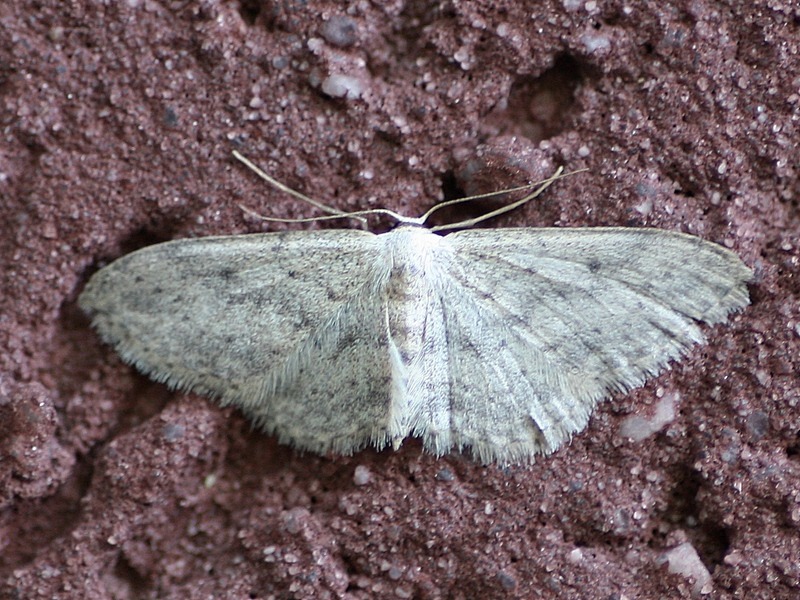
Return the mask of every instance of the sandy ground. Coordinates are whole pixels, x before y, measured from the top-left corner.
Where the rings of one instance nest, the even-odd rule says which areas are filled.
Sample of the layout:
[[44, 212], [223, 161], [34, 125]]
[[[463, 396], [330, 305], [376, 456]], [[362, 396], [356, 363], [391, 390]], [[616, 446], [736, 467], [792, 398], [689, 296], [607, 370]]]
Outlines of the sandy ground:
[[[800, 357], [798, 159], [800, 129], [800, 9], [792, 2], [580, 2], [408, 2], [190, 1], [64, 2], [11, 0], [0, 8], [0, 596], [12, 598], [691, 598], [793, 599], [800, 595]], [[557, 165], [589, 170], [560, 182], [535, 202], [487, 226], [652, 226], [692, 233], [732, 248], [755, 270], [751, 306], [722, 325], [705, 329], [709, 343], [639, 390], [601, 404], [586, 429], [558, 452], [527, 467], [482, 467], [457, 454], [435, 459], [412, 440], [396, 452], [367, 450], [350, 457], [301, 455], [252, 429], [241, 414], [196, 396], [174, 393], [137, 373], [100, 342], [75, 302], [90, 274], [128, 251], [167, 239], [333, 225], [272, 225], [248, 217], [238, 205], [279, 217], [309, 216], [309, 208], [268, 188], [230, 156], [240, 149], [283, 182], [345, 210], [378, 206], [417, 215], [442, 199], [514, 186], [550, 174]], [[642, 421], [658, 430], [636, 442], [621, 434]], [[467, 217], [496, 203], [463, 208], [447, 218]]]

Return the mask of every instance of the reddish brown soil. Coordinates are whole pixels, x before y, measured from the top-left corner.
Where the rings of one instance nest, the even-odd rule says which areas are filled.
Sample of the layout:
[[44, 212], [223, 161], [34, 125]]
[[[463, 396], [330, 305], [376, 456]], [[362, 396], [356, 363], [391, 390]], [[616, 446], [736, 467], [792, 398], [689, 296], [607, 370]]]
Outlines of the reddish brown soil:
[[[0, 522], [0, 598], [690, 598], [694, 590], [716, 598], [785, 599], [800, 597], [800, 307], [798, 143], [800, 138], [800, 12], [793, 2], [582, 2], [354, 2], [348, 11], [333, 2], [186, 1], [68, 2], [11, 0], [0, 5]], [[345, 210], [381, 206], [416, 215], [440, 199], [516, 185], [552, 172], [560, 164], [589, 171], [557, 183], [540, 200], [487, 225], [636, 225], [687, 231], [732, 248], [755, 270], [751, 306], [725, 325], [707, 329], [709, 343], [640, 390], [603, 404], [572, 443], [530, 467], [481, 467], [460, 456], [430, 457], [413, 440], [397, 452], [364, 451], [351, 458], [304, 456], [253, 430], [238, 412], [151, 383], [102, 345], [75, 304], [86, 278], [100, 266], [136, 248], [172, 238], [275, 230], [245, 215], [238, 204], [271, 216], [308, 216], [309, 208], [269, 189], [230, 157], [237, 148], [289, 185]], [[648, 418], [667, 395], [675, 401], [676, 415], [661, 431], [636, 444], [618, 432], [631, 414]], [[712, 577], [705, 585], [667, 569], [664, 555], [686, 541]]]

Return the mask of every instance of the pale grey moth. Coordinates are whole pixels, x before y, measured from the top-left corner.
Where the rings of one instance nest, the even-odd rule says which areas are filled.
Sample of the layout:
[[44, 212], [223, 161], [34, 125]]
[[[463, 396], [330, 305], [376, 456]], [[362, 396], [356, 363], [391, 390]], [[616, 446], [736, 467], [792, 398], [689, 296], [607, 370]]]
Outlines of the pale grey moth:
[[466, 449], [480, 462], [520, 463], [556, 450], [575, 433], [583, 430], [596, 403], [611, 393], [638, 387], [703, 338], [699, 323], [721, 323], [729, 313], [747, 306], [750, 271], [735, 253], [688, 234], [648, 228], [522, 228], [462, 230], [442, 236], [423, 226], [424, 218], [401, 218], [398, 227], [380, 235], [361, 230], [330, 229], [185, 239], [154, 245], [122, 257], [93, 275], [79, 299], [103, 339], [138, 369], [173, 388], [205, 394], [239, 407], [267, 432], [303, 450], [349, 454], [371, 444], [379, 449], [415, 435], [433, 455]]

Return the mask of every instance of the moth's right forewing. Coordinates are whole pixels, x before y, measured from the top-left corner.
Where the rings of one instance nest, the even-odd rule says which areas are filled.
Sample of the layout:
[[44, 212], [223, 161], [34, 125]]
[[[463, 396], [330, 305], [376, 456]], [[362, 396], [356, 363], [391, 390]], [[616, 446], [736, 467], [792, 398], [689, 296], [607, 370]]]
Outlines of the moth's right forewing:
[[89, 314], [103, 339], [115, 347], [123, 358], [153, 378], [179, 388], [224, 397], [253, 377], [266, 377], [343, 304], [364, 285], [363, 274], [375, 261], [377, 235], [355, 230], [326, 230], [260, 234], [179, 240], [144, 248], [112, 263], [93, 276], [80, 297], [80, 306]]

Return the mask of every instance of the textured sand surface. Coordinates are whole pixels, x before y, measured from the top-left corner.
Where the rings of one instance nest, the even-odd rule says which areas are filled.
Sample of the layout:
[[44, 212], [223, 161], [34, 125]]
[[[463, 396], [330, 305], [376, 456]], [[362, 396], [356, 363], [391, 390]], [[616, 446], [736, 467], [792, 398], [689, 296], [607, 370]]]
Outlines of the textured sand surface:
[[[358, 2], [349, 11], [332, 2], [28, 2], [10, 0], [0, 10], [0, 598], [692, 598], [796, 598], [800, 593], [800, 258], [800, 185], [796, 168], [800, 135], [800, 15], [795, 2], [555, 2], [532, 9], [530, 2]], [[417, 215], [441, 199], [513, 186], [548, 175], [560, 164], [589, 171], [559, 182], [540, 199], [488, 226], [655, 226], [692, 233], [733, 248], [756, 272], [751, 306], [725, 325], [705, 329], [710, 342], [643, 388], [601, 405], [586, 430], [552, 456], [526, 468], [482, 467], [457, 454], [436, 460], [413, 441], [397, 452], [364, 451], [350, 458], [303, 456], [252, 429], [240, 412], [151, 383], [102, 344], [75, 303], [90, 273], [126, 252], [166, 239], [321, 226], [266, 225], [246, 215], [238, 205], [276, 216], [309, 216], [309, 208], [270, 189], [230, 157], [237, 148], [286, 184], [343, 209], [382, 207]], [[484, 203], [442, 216], [465, 218], [497, 203]]]

